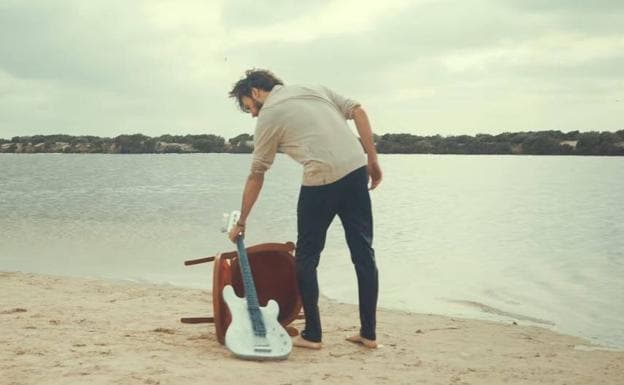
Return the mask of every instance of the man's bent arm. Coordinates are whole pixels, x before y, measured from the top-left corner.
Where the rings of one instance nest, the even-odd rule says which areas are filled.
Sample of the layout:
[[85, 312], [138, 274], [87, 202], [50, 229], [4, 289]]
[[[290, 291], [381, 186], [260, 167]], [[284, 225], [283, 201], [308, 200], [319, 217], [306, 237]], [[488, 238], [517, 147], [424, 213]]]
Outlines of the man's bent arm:
[[376, 149], [374, 143], [373, 134], [367, 114], [362, 107], [358, 106], [352, 110], [352, 116], [358, 132], [363, 147], [368, 157], [368, 169], [371, 180], [370, 190], [374, 189], [382, 180], [382, 172], [378, 162]]
[[367, 154], [369, 161], [373, 160], [377, 160], [377, 154], [376, 149], [374, 143], [373, 135], [369, 120], [367, 115], [363, 108], [357, 105], [352, 112], [352, 116], [365, 151]]
[[245, 185], [243, 195], [241, 209], [241, 215], [239, 221], [241, 224], [245, 224], [248, 216], [258, 197], [263, 185], [264, 177], [264, 173], [251, 173], [248, 177]]
[[241, 214], [237, 224], [230, 230], [229, 237], [232, 242], [236, 242], [236, 238], [241, 234], [244, 234], [245, 230], [245, 224], [250, 212], [258, 197], [263, 185], [264, 177], [264, 173], [252, 173], [248, 177], [244, 188], [241, 207]]

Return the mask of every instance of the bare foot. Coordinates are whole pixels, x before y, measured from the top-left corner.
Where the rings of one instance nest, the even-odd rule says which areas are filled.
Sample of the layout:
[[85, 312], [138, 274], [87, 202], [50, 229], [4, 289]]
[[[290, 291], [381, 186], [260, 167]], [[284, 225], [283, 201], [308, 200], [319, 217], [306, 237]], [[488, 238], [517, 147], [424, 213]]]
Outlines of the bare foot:
[[292, 338], [292, 342], [294, 346], [299, 347], [310, 349], [318, 350], [322, 348], [322, 343], [320, 342], [314, 342], [306, 340], [302, 337], [299, 335], [297, 336]]
[[358, 334], [359, 335], [355, 335], [347, 337], [346, 340], [350, 342], [362, 344], [364, 346], [371, 349], [375, 349], [379, 346], [375, 340], [370, 340], [363, 337]]

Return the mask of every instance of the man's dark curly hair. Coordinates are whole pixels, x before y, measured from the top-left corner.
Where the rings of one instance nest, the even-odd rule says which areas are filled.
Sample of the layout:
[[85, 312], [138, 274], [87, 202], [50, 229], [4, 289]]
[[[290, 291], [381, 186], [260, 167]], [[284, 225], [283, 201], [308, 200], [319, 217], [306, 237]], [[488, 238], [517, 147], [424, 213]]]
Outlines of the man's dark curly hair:
[[283, 85], [284, 83], [271, 72], [267, 70], [257, 69], [246, 70], [245, 77], [237, 82], [229, 93], [229, 97], [236, 98], [240, 109], [245, 111], [242, 101], [243, 96], [251, 97], [251, 88], [257, 88], [269, 92], [272, 90], [275, 85]]

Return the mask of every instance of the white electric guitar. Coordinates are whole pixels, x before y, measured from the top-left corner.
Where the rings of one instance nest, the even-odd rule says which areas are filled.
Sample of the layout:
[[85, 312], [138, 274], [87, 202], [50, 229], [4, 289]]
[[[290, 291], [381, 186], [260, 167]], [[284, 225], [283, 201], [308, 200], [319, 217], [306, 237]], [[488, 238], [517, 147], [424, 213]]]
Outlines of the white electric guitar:
[[[270, 299], [265, 307], [260, 307], [242, 235], [237, 238], [238, 259], [245, 291], [245, 298], [238, 297], [231, 285], [226, 285], [222, 291], [223, 298], [232, 316], [232, 320], [226, 332], [225, 339], [225, 344], [230, 351], [239, 358], [253, 360], [279, 360], [287, 358], [292, 349], [292, 340], [286, 331], [278, 321], [279, 305], [275, 300]], [[233, 211], [229, 217], [227, 228], [228, 232], [233, 228], [240, 216], [240, 211]]]

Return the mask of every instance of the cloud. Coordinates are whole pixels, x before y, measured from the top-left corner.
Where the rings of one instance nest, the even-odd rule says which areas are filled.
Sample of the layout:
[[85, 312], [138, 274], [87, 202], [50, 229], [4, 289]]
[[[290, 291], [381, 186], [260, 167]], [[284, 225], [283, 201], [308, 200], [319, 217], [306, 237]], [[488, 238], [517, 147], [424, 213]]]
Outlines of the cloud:
[[579, 0], [551, 0], [547, 1], [537, 0], [525, 0], [521, 1], [511, 0], [496, 0], [497, 3], [504, 4], [512, 8], [532, 12], [549, 12], [571, 14], [575, 15], [600, 14], [610, 14], [614, 12], [624, 12], [624, 3], [618, 0], [595, 0], [590, 2]]
[[280, 24], [292, 20], [298, 20], [305, 19], [310, 13], [317, 13], [325, 8], [330, 2], [326, 0], [322, 0], [309, 2], [304, 2], [289, 0], [272, 0], [269, 7], [267, 3], [254, 0], [242, 0], [240, 1], [228, 1], [224, 3], [221, 13], [221, 17], [225, 28], [230, 31], [235, 31], [239, 29], [252, 29], [261, 30], [276, 24]]
[[223, 57], [219, 44], [223, 39], [210, 39], [216, 30], [219, 34], [219, 8], [207, 8], [198, 2], [196, 6], [176, 7], [174, 3], [154, 5], [150, 2], [110, 3], [64, 2], [60, 4], [44, 3], [28, 6], [20, 4], [4, 8], [0, 14], [0, 86], [5, 92], [1, 97], [0, 114], [4, 117], [0, 132], [4, 136], [24, 134], [35, 131], [68, 132], [114, 135], [129, 131], [153, 134], [177, 131], [193, 132], [210, 130], [210, 115], [218, 115], [224, 109], [210, 100], [222, 100], [225, 105], [227, 83], [223, 82], [227, 70], [222, 67]]
[[325, 37], [368, 32], [375, 29], [377, 21], [389, 15], [395, 15], [411, 3], [406, 0], [387, 0], [383, 2], [371, 2], [364, 5], [360, 0], [324, 1], [303, 3], [285, 0], [275, 1], [268, 8], [266, 3], [256, 1], [226, 2], [224, 9], [224, 23], [230, 36], [229, 40], [236, 44], [249, 44], [281, 42], [290, 42], [303, 43]]
[[620, 100], [624, 70], [624, 28], [620, 21], [624, 13], [624, 3], [617, 1], [582, 2], [578, 1], [413, 1], [391, 0], [373, 3], [357, 1], [325, 1], [302, 3], [284, 0], [274, 2], [246, 1], [85, 2], [77, 1], [32, 2], [5, 1], [0, 4], [0, 137], [57, 132], [108, 136], [138, 131], [146, 134], [211, 132], [228, 137], [253, 130], [254, 121], [236, 111], [226, 92], [247, 68], [269, 68], [289, 83], [321, 83], [365, 103], [378, 130], [386, 132], [455, 133], [495, 132], [503, 127], [520, 130], [531, 127], [583, 129], [587, 121], [594, 128], [615, 129], [622, 120], [610, 100]]

